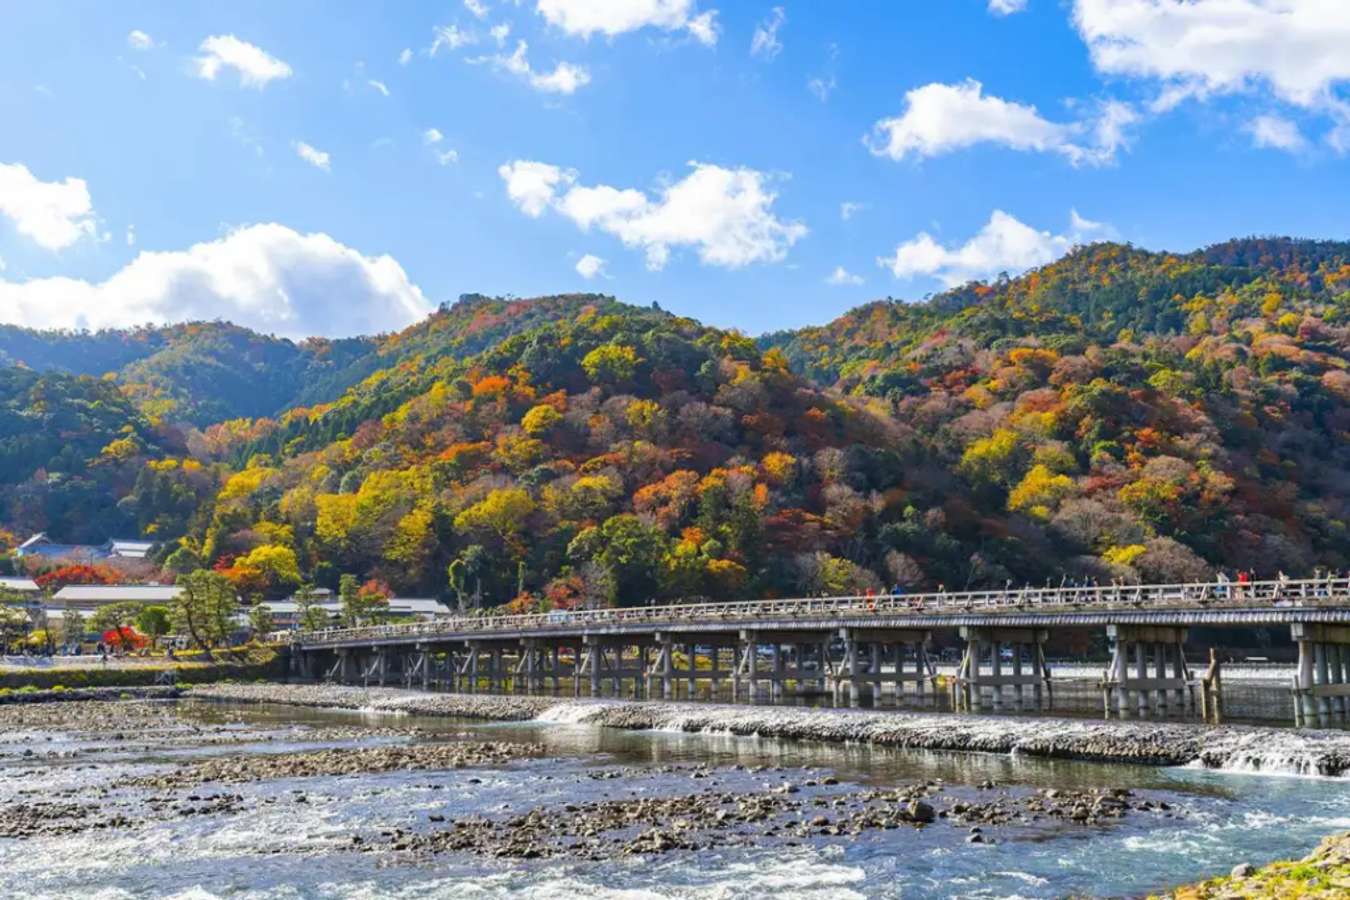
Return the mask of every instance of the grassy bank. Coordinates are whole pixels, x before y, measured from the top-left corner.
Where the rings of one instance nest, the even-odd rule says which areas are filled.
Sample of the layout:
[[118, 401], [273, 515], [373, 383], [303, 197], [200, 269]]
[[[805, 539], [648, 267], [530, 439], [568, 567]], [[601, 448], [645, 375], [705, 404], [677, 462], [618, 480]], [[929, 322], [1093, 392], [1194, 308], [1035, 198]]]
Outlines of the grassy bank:
[[225, 651], [214, 651], [211, 660], [199, 655], [135, 666], [27, 668], [0, 669], [0, 691], [41, 690], [62, 687], [69, 689], [104, 687], [146, 686], [166, 683], [195, 684], [234, 679], [278, 678], [285, 674], [284, 656], [272, 647], [258, 646]]
[[1281, 861], [1247, 872], [1242, 866], [1231, 875], [1177, 889], [1164, 895], [1169, 900], [1234, 900], [1250, 898], [1309, 898], [1344, 898], [1350, 895], [1350, 832], [1344, 832], [1327, 838], [1309, 855], [1298, 861]]

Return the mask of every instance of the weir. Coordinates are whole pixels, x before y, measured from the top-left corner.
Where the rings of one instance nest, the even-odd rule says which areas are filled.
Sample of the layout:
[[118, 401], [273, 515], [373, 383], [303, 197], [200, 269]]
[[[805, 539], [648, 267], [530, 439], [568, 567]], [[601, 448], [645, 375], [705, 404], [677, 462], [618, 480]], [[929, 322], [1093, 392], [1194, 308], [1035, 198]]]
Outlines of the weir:
[[[1299, 648], [1299, 667], [1292, 689], [1297, 725], [1326, 725], [1350, 718], [1350, 577], [1231, 584], [1205, 583], [795, 599], [450, 618], [437, 621], [273, 635], [291, 641], [294, 674], [350, 684], [436, 688], [458, 692], [545, 693], [676, 700], [705, 696], [755, 704], [825, 696], [838, 705], [925, 705], [946, 686], [957, 708], [1040, 709], [1053, 706], [1053, 684], [1045, 648], [1058, 629], [1102, 628], [1112, 654], [1099, 683], [1106, 716], [1180, 715], [1216, 719], [1222, 709], [1220, 667], [1223, 645], [1191, 649], [1211, 660], [1205, 676], [1194, 675], [1186, 655], [1190, 627], [1288, 626]], [[963, 642], [961, 668], [945, 686], [935, 672], [930, 650], [938, 634]]]

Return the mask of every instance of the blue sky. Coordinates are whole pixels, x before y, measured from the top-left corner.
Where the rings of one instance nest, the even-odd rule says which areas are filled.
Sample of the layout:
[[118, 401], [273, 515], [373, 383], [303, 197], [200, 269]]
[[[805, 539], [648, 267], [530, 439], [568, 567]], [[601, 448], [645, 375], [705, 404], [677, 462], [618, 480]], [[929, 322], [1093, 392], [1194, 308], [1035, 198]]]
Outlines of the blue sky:
[[946, 285], [1046, 262], [1077, 242], [1111, 237], [1176, 251], [1250, 233], [1345, 238], [1350, 144], [1350, 5], [1336, 0], [969, 0], [775, 4], [681, 0], [459, 0], [433, 3], [63, 3], [12, 5], [0, 47], [0, 321], [46, 327], [90, 327], [216, 316], [289, 336], [396, 329], [462, 292], [523, 295], [594, 290], [754, 332], [821, 322], [875, 297], [917, 299]]

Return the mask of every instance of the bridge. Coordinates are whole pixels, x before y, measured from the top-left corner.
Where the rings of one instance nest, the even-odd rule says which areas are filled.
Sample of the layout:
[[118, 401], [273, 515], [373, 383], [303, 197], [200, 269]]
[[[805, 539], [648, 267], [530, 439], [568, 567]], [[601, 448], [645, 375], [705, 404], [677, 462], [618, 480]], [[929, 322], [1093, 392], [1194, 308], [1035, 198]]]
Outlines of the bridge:
[[729, 686], [731, 700], [781, 699], [791, 692], [825, 694], [838, 703], [899, 703], [907, 696], [930, 700], [940, 688], [930, 649], [934, 631], [955, 631], [965, 644], [960, 666], [949, 684], [955, 706], [967, 708], [1050, 703], [1054, 687], [1044, 648], [1053, 628], [1105, 628], [1112, 652], [1100, 683], [1106, 715], [1198, 714], [1213, 719], [1222, 708], [1221, 670], [1215, 650], [1206, 673], [1193, 672], [1183, 650], [1190, 627], [1288, 626], [1299, 650], [1298, 667], [1291, 688], [1297, 724], [1330, 724], [1350, 716], [1350, 576], [1292, 580], [1041, 588], [785, 599], [450, 617], [424, 622], [287, 633], [297, 674], [351, 683], [399, 684], [468, 692], [561, 692], [565, 682], [575, 695], [663, 698], [694, 697], [701, 683], [717, 697]]

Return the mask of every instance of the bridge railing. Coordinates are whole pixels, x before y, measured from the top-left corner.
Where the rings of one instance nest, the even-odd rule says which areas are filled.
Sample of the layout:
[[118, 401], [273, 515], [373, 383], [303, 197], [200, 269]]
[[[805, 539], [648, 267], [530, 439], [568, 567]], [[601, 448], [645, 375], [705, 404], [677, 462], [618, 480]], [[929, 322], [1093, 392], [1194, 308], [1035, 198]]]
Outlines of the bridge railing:
[[1064, 610], [1123, 610], [1154, 607], [1187, 607], [1226, 608], [1350, 604], [1350, 576], [1314, 579], [1136, 585], [1125, 585], [841, 596], [560, 611], [524, 614], [444, 617], [429, 622], [330, 629], [304, 633], [299, 637], [303, 644], [331, 644], [357, 641], [525, 631], [573, 631], [587, 627], [639, 624], [676, 628], [685, 625], [723, 621], [750, 624], [760, 620], [805, 619], [833, 619], [850, 617]]

